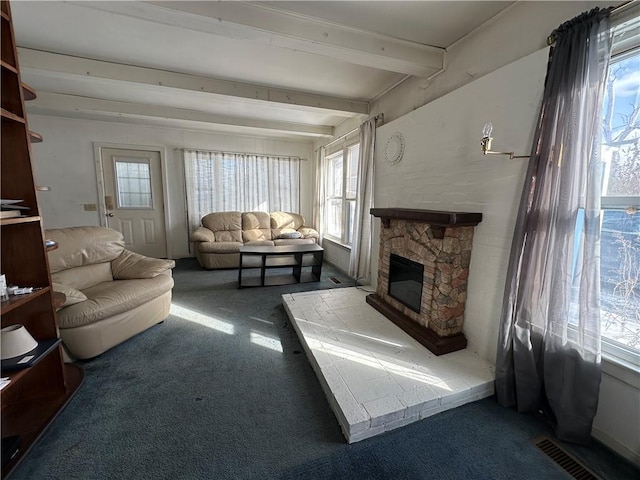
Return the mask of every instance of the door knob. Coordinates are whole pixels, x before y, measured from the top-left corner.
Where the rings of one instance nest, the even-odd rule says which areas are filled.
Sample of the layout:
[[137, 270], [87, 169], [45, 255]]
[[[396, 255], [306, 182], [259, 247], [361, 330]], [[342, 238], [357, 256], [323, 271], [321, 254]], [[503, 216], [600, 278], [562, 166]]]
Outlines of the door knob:
[[116, 216], [112, 213], [110, 212], [106, 214], [108, 217], [112, 217]]

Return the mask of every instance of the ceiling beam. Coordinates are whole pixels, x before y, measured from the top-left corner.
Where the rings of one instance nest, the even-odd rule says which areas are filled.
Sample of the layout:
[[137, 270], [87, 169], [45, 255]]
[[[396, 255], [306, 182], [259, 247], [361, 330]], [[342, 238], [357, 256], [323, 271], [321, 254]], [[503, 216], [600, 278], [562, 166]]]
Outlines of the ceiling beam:
[[333, 126], [319, 126], [231, 117], [177, 108], [115, 101], [40, 91], [35, 101], [28, 103], [29, 113], [54, 114], [65, 113], [69, 116], [80, 116], [80, 114], [103, 115], [110, 118], [117, 117], [123, 122], [129, 118], [136, 119], [144, 118], [197, 123], [210, 129], [215, 126], [230, 126], [254, 130], [276, 132], [281, 134], [319, 138], [328, 138], [333, 136], [334, 130]]
[[341, 113], [350, 113], [367, 114], [369, 109], [368, 103], [360, 101], [273, 88], [263, 86], [172, 72], [163, 70], [121, 64], [65, 55], [19, 47], [18, 51], [21, 67], [91, 77], [156, 86], [160, 86], [232, 97], [237, 97], [258, 102], [290, 106], [297, 106]]
[[292, 50], [321, 55], [363, 66], [427, 78], [444, 69], [444, 49], [337, 24], [319, 19], [278, 10], [268, 6], [254, 4], [250, 2], [223, 2], [219, 1], [199, 2], [163, 1], [159, 2], [86, 2], [85, 6], [168, 25], [172, 25], [236, 39], [248, 40]]

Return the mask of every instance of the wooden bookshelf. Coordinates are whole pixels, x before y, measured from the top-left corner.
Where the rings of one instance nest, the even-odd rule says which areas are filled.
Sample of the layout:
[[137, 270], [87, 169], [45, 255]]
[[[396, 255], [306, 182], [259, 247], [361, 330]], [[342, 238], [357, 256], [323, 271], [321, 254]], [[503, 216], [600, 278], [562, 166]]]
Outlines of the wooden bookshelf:
[[0, 187], [3, 198], [21, 200], [21, 205], [28, 207], [20, 217], [1, 219], [0, 272], [5, 275], [8, 283], [34, 289], [31, 294], [11, 296], [9, 300], [0, 303], [1, 323], [2, 327], [21, 323], [42, 347], [41, 356], [33, 366], [19, 370], [3, 371], [1, 375], [10, 377], [10, 383], [3, 388], [1, 395], [1, 412], [2, 438], [15, 437], [19, 438], [19, 447], [12, 459], [2, 465], [2, 478], [6, 477], [26, 454], [73, 395], [83, 380], [83, 370], [78, 366], [64, 363], [56, 323], [56, 309], [63, 300], [53, 292], [47, 256], [48, 248], [45, 243], [42, 221], [37, 200], [31, 161], [31, 143], [42, 141], [40, 134], [29, 131], [24, 102], [36, 97], [35, 91], [21, 80], [9, 1], [0, 1], [2, 90], [0, 115], [1, 127]]

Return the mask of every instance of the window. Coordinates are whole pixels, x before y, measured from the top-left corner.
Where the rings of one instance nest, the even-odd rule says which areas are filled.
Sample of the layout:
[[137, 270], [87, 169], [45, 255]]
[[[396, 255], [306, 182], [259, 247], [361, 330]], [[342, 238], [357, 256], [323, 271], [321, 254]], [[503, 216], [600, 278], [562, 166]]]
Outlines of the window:
[[116, 189], [117, 189], [118, 208], [152, 208], [151, 178], [149, 160], [145, 159], [129, 158], [125, 159], [118, 157], [115, 161]]
[[614, 43], [614, 51], [609, 68], [603, 112], [602, 151], [603, 169], [601, 243], [601, 323], [602, 347], [603, 353], [640, 366], [640, 48], [622, 50], [623, 42]]
[[184, 150], [188, 216], [191, 229], [199, 226], [202, 217], [211, 212], [234, 211], [281, 211], [299, 213], [300, 158], [294, 157], [280, 157], [260, 155]]
[[359, 151], [359, 144], [352, 144], [339, 151], [325, 157], [326, 175], [325, 230], [324, 235], [328, 238], [344, 245], [351, 246], [353, 233], [353, 222], [356, 204]]

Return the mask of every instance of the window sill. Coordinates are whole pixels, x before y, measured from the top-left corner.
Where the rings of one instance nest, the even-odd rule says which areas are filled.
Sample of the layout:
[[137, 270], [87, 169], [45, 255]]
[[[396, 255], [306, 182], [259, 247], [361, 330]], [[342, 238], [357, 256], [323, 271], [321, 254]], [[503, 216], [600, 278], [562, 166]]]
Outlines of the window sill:
[[351, 252], [351, 246], [342, 243], [338, 240], [328, 237], [325, 235], [323, 238], [323, 242], [328, 242], [336, 246]]
[[621, 360], [603, 353], [602, 356], [602, 372], [623, 382], [635, 388], [640, 390], [640, 366]]

